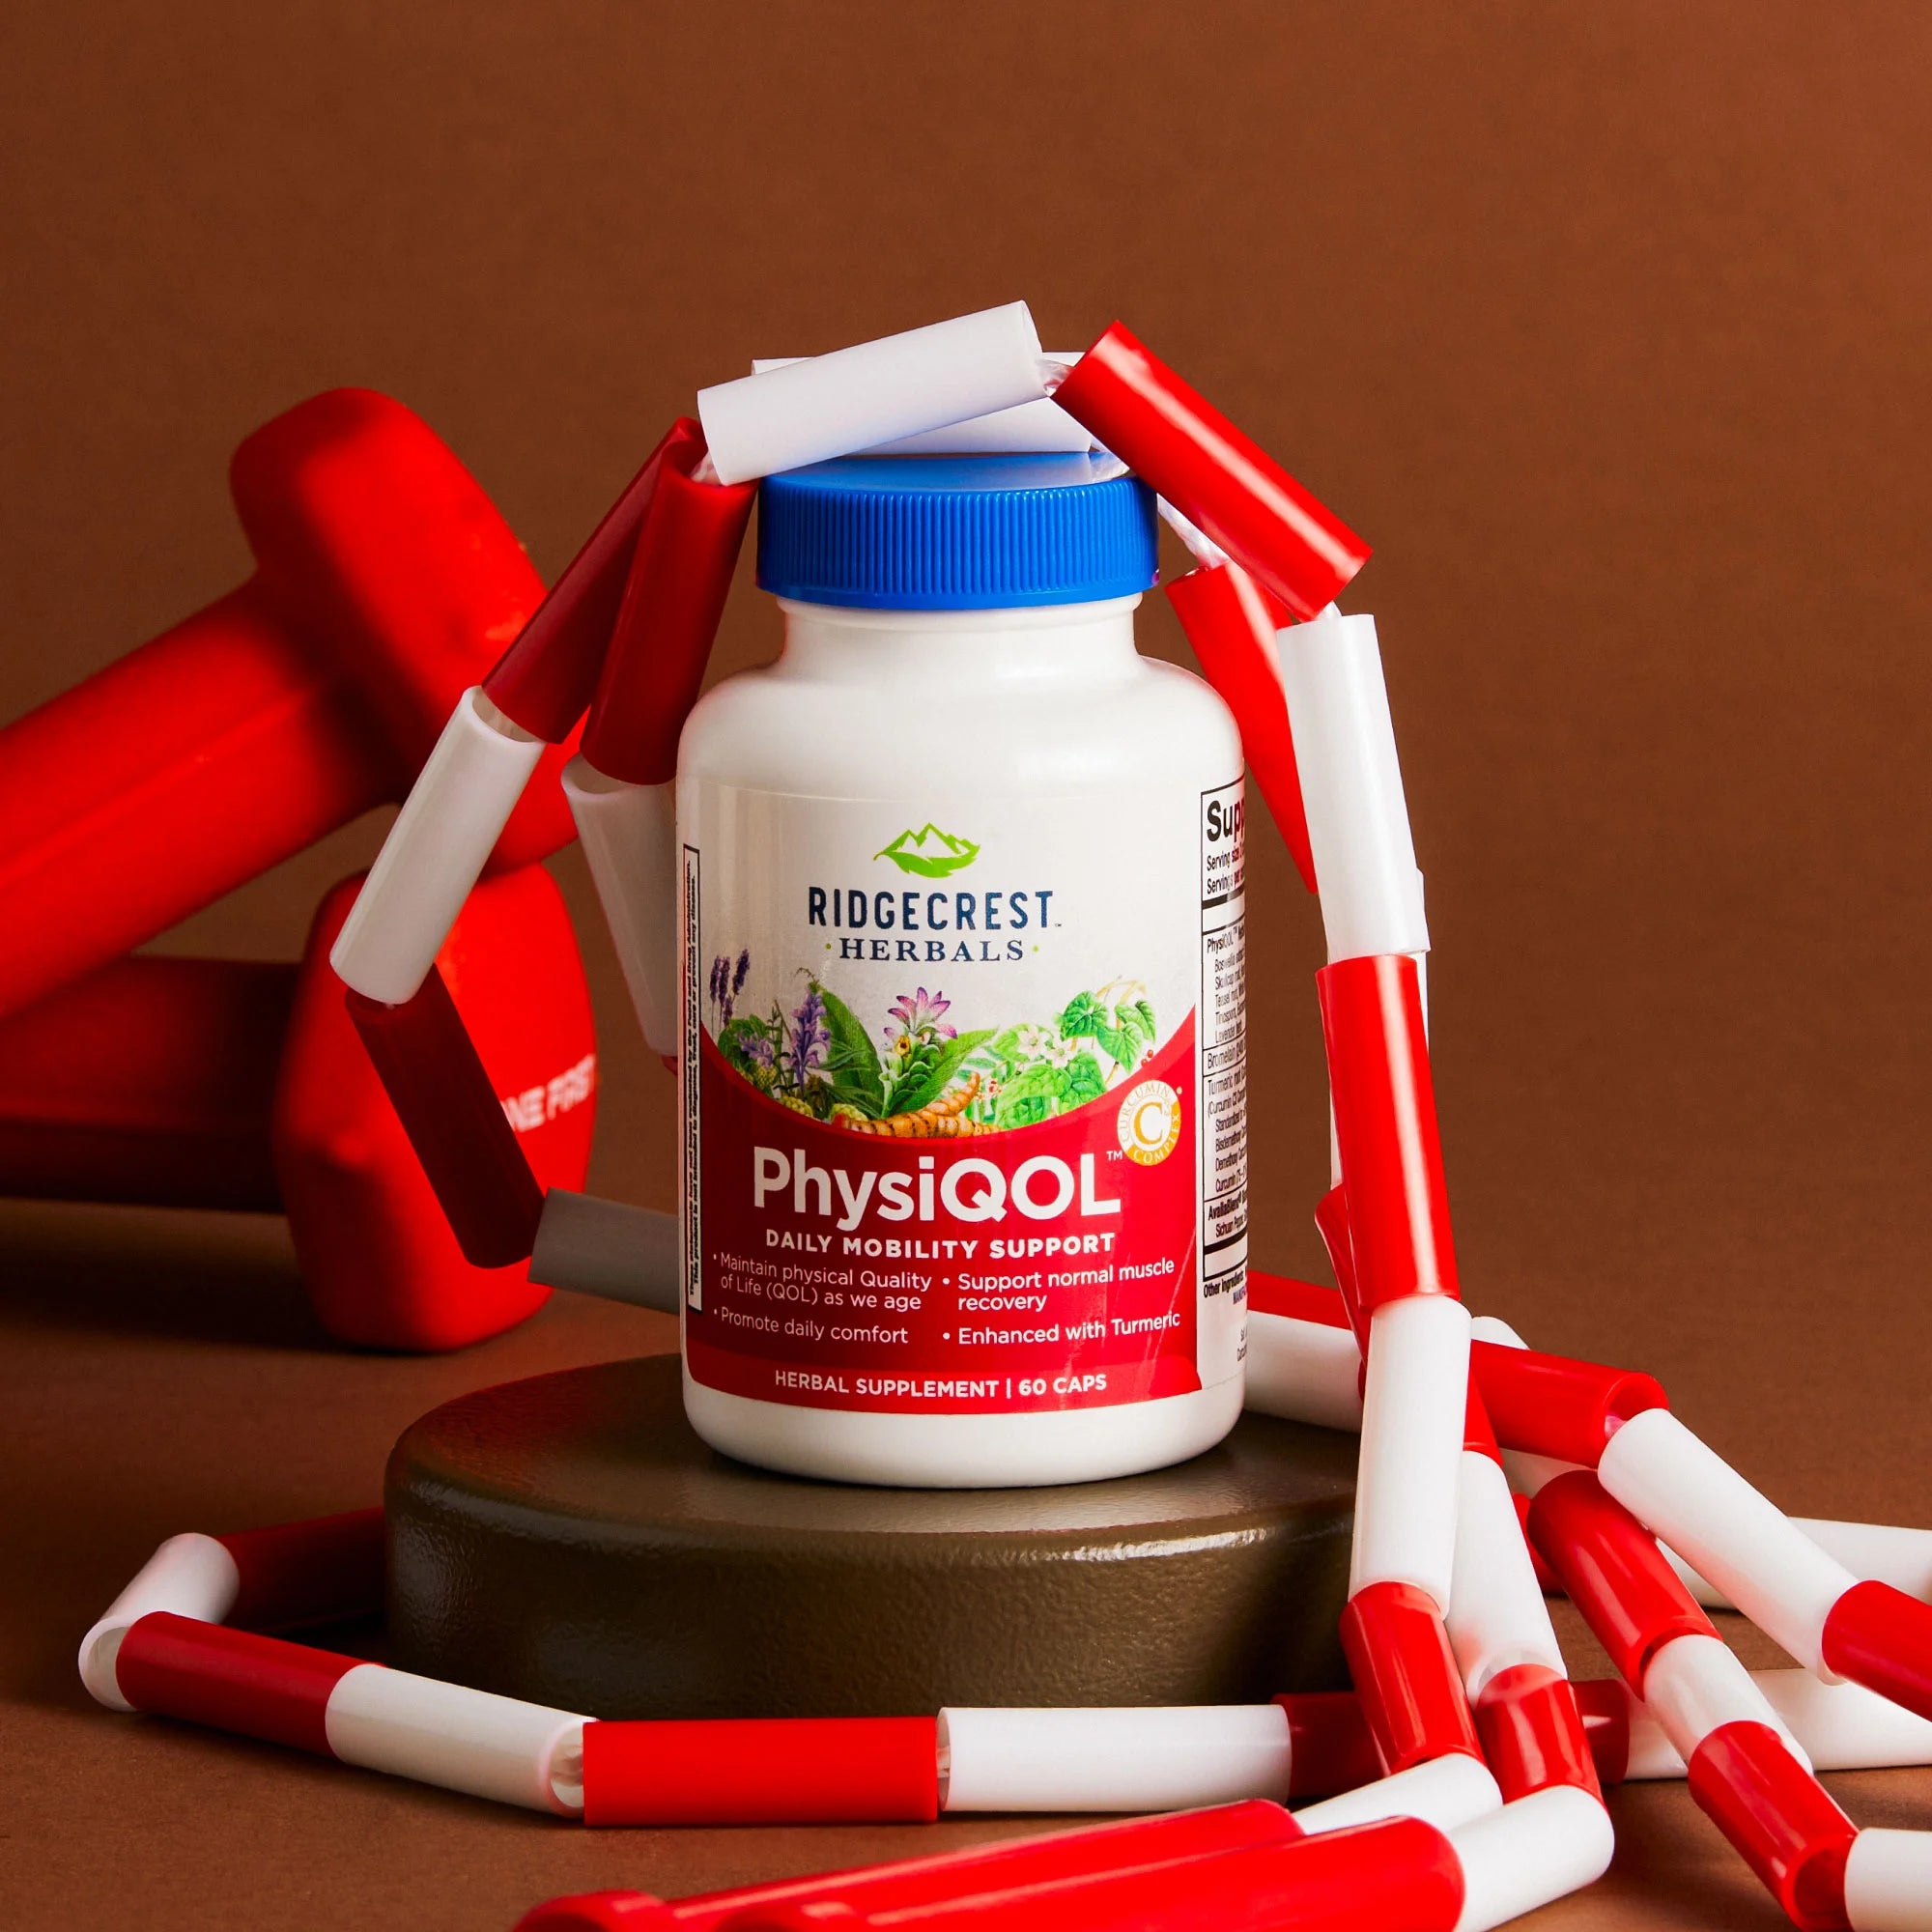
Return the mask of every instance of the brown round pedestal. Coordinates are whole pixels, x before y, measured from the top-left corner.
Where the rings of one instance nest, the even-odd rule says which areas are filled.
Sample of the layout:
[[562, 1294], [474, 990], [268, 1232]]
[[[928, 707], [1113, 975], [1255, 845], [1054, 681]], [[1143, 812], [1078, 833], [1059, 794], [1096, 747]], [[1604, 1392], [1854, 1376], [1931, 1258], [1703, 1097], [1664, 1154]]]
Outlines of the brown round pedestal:
[[1248, 1415], [1221, 1447], [1176, 1469], [1097, 1484], [1012, 1491], [908, 1491], [847, 1487], [766, 1474], [715, 1454], [684, 1423], [675, 1355], [574, 1370], [481, 1391], [437, 1408], [402, 1435], [386, 1471], [390, 1636], [399, 1666], [606, 1718], [911, 1714], [958, 1705], [1149, 1704], [1245, 1701], [1345, 1682], [1334, 1628], [1346, 1594], [1354, 1441], [1329, 1433]]

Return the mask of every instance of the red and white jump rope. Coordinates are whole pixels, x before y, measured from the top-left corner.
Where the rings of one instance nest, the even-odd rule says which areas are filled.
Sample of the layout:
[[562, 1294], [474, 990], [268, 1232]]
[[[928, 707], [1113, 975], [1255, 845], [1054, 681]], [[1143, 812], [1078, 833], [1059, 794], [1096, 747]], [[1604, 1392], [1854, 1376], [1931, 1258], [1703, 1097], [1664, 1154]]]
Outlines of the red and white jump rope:
[[[1813, 1768], [1849, 1769], [1836, 1716], [1889, 1728], [1932, 1719], [1932, 1701], [1918, 1663], [1932, 1608], [1889, 1580], [1854, 1575], [1768, 1501], [1674, 1417], [1651, 1378], [1528, 1352], [1503, 1324], [1486, 1321], [1472, 1350], [1471, 1383], [1499, 1416], [1533, 1545], [1609, 1654], [1649, 1735], [1636, 1748], [1648, 1755], [1663, 1746], [1687, 1770], [1693, 1796], [1799, 1926], [1875, 1932], [1932, 1925], [1932, 1833], [1858, 1829], [1817, 1782]], [[1341, 1297], [1301, 1284], [1271, 1284], [1259, 1277], [1251, 1295], [1250, 1406], [1299, 1419], [1342, 1420], [1350, 1395]], [[1679, 1571], [1690, 1563], [1805, 1664], [1804, 1671], [1748, 1674], [1722, 1641]], [[1820, 1523], [1851, 1552], [1887, 1553], [1916, 1579], [1932, 1541], [1923, 1533]]]
[[[1686, 1766], [1693, 1793], [1801, 1926], [1932, 1927], [1932, 1833], [1857, 1831], [1816, 1783], [1807, 1762], [1920, 1759], [1932, 1707], [1932, 1606], [1831, 1556], [1673, 1419], [1650, 1380], [1477, 1341], [1460, 1299], [1431, 1085], [1422, 972], [1429, 941], [1373, 620], [1330, 608], [1368, 554], [1352, 533], [1118, 324], [1070, 365], [1043, 355], [1022, 303], [722, 384], [671, 430], [498, 666], [463, 699], [394, 828], [331, 956], [370, 1050], [470, 1259], [497, 1266], [530, 1256], [535, 1278], [649, 1302], [667, 1246], [654, 1216], [537, 1186], [431, 962], [545, 747], [590, 716], [565, 781], [647, 1040], [673, 1045], [671, 932], [636, 926], [639, 879], [672, 880], [670, 781], [678, 728], [696, 694], [758, 476], [1000, 413], [1006, 427], [955, 435], [1085, 434], [1145, 478], [1202, 562], [1168, 590], [1209, 678], [1236, 711], [1251, 765], [1305, 879], [1320, 892], [1330, 960], [1318, 979], [1333, 1104], [1336, 1183], [1318, 1214], [1344, 1293], [1273, 1310], [1258, 1280], [1248, 1367], [1251, 1406], [1362, 1434], [1346, 1642], [1357, 1697], [1228, 1711], [948, 1712], [935, 1719], [716, 1724], [601, 1724], [221, 1626], [281, 1589], [270, 1554], [303, 1538], [174, 1538], [88, 1637], [82, 1672], [101, 1701], [196, 1719], [594, 1823], [932, 1814], [978, 1805], [1151, 1806], [1353, 1784], [1356, 1794], [1298, 1815], [1245, 1804], [1020, 1847], [678, 1905], [624, 1894], [539, 1909], [531, 1930], [695, 1918], [794, 1929], [805, 1904], [893, 1926], [962, 1915], [1001, 1926], [1490, 1926], [1595, 1879], [1611, 1854], [1598, 1778]], [[1527, 1531], [1618, 1662], [1624, 1690], [1570, 1686], [1495, 1447], [1499, 1437], [1532, 1500]], [[1738, 1666], [1659, 1547], [1657, 1537], [1802, 1661], [1814, 1686]], [[327, 1532], [372, 1538], [366, 1518]]]
[[[382, 1515], [372, 1510], [220, 1538], [187, 1532], [163, 1544], [83, 1642], [81, 1673], [100, 1702], [210, 1724], [416, 1780], [599, 1826], [915, 1821], [972, 1811], [1188, 1811], [1213, 1850], [1338, 1832], [1347, 1847], [1323, 1854], [1337, 1885], [1400, 1856], [1425, 1904], [1442, 1884], [1442, 1833], [1455, 1853], [1465, 1917], [1414, 1921], [1490, 1925], [1573, 1886], [1608, 1833], [1579, 1793], [1500, 1804], [1498, 1782], [1475, 1758], [1457, 1752], [1383, 1778], [1359, 1701], [1350, 1693], [1293, 1694], [1266, 1705], [1163, 1709], [953, 1709], [923, 1719], [606, 1722], [391, 1669], [222, 1622], [288, 1628], [374, 1612], [382, 1601]], [[1788, 1669], [1751, 1679], [1796, 1745], [1824, 1769], [1932, 1763], [1932, 1723], [1852, 1685], [1830, 1687]], [[1597, 1772], [1605, 1782], [1684, 1776], [1684, 1761], [1662, 1724], [1613, 1679], [1578, 1687]], [[1139, 1843], [1111, 1826], [1094, 1833], [1082, 1877], [1141, 1863]], [[1865, 1866], [1879, 1850], [1910, 1879], [1920, 1869], [1918, 1833], [1869, 1833], [1862, 1841]], [[1362, 1832], [1396, 1817], [1423, 1821], [1437, 1836]], [[1283, 1283], [1291, 1305], [1307, 1306], [1328, 1292]], [[1082, 1834], [1041, 1841], [1065, 1858]], [[1285, 1861], [1280, 1876], [1299, 1888], [1308, 1873]], [[1260, 1313], [1260, 1321], [1281, 1329], [1303, 1318]], [[1286, 1816], [1279, 1804], [1340, 1793]], [[1331, 1910], [1333, 1897], [1318, 1889], [1302, 1902]]]

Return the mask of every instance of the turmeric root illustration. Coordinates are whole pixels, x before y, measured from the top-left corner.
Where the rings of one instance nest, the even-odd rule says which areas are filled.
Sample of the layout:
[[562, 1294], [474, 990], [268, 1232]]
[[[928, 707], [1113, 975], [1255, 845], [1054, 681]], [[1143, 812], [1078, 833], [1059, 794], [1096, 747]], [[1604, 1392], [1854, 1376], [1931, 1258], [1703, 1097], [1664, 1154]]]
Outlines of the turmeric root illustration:
[[969, 1136], [992, 1130], [988, 1126], [966, 1117], [965, 1112], [980, 1091], [981, 1077], [976, 1072], [961, 1085], [921, 1109], [871, 1120], [854, 1110], [835, 1109], [832, 1118], [836, 1123], [852, 1132], [874, 1137], [910, 1138], [946, 1138]]

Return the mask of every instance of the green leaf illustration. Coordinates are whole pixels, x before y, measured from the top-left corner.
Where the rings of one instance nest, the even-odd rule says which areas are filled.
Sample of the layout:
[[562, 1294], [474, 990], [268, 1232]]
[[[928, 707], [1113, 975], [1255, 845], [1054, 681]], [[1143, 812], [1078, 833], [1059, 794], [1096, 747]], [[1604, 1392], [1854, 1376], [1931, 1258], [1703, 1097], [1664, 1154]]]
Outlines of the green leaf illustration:
[[1101, 1096], [1105, 1090], [1105, 1081], [1098, 1063], [1093, 1053], [1081, 1053], [1066, 1066], [1059, 1070], [1059, 1097], [1063, 1111], [1068, 1111]]
[[981, 1058], [983, 1062], [990, 1062], [1010, 1069], [1018, 1056], [1018, 1044], [1021, 1028], [1016, 1025], [1001, 1030], [985, 1043]]
[[1100, 1028], [1108, 1024], [1108, 1012], [1091, 992], [1083, 992], [1074, 996], [1058, 1018], [1057, 1025], [1062, 1037], [1094, 1037]]
[[914, 1046], [903, 1059], [895, 1047], [881, 1056], [883, 1090], [883, 1112], [889, 1116], [905, 1110], [897, 1097], [901, 1091], [912, 1091], [923, 1083], [936, 1053], [936, 1047], [929, 1042]]
[[1026, 1070], [1002, 1090], [995, 1114], [995, 1124], [1004, 1128], [1037, 1123], [1050, 1117], [1058, 1106], [1061, 1070], [1040, 1063]]
[[938, 1099], [952, 1083], [967, 1057], [992, 1037], [990, 1030], [961, 1034], [953, 1039], [942, 1042], [937, 1053], [895, 1086], [890, 1101], [893, 1113], [913, 1113]]
[[831, 1044], [825, 1067], [831, 1078], [832, 1101], [854, 1107], [868, 1118], [879, 1119], [885, 1112], [884, 1082], [879, 1060], [867, 1030], [845, 1004], [820, 981], [811, 981], [824, 1003]]

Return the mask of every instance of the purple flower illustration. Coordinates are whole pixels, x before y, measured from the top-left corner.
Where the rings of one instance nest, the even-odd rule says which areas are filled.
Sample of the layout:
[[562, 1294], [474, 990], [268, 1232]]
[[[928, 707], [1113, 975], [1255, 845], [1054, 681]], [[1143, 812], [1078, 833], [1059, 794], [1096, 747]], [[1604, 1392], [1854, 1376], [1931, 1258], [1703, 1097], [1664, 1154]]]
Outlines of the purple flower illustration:
[[816, 986], [812, 986], [791, 1016], [792, 1030], [785, 1056], [785, 1069], [792, 1086], [803, 1088], [810, 1077], [821, 1070], [829, 1043], [829, 1031], [825, 1024], [825, 1004]]
[[748, 1028], [740, 1043], [746, 1058], [759, 1067], [769, 1070], [775, 1064], [776, 1049], [773, 1037], [761, 1029]]
[[720, 1009], [720, 1025], [729, 1025], [734, 1015], [736, 994], [741, 991], [749, 973], [750, 959], [749, 951], [740, 952], [735, 969], [729, 955], [716, 955], [709, 973], [708, 989], [712, 1003]]
[[916, 1037], [922, 1034], [942, 1038], [953, 1038], [957, 1032], [952, 1026], [940, 1024], [940, 1017], [949, 1010], [951, 1003], [936, 989], [929, 995], [922, 985], [911, 995], [900, 995], [895, 1004], [888, 1009], [889, 1019], [897, 1022], [896, 1027], [889, 1023], [883, 1030], [889, 1041]]

